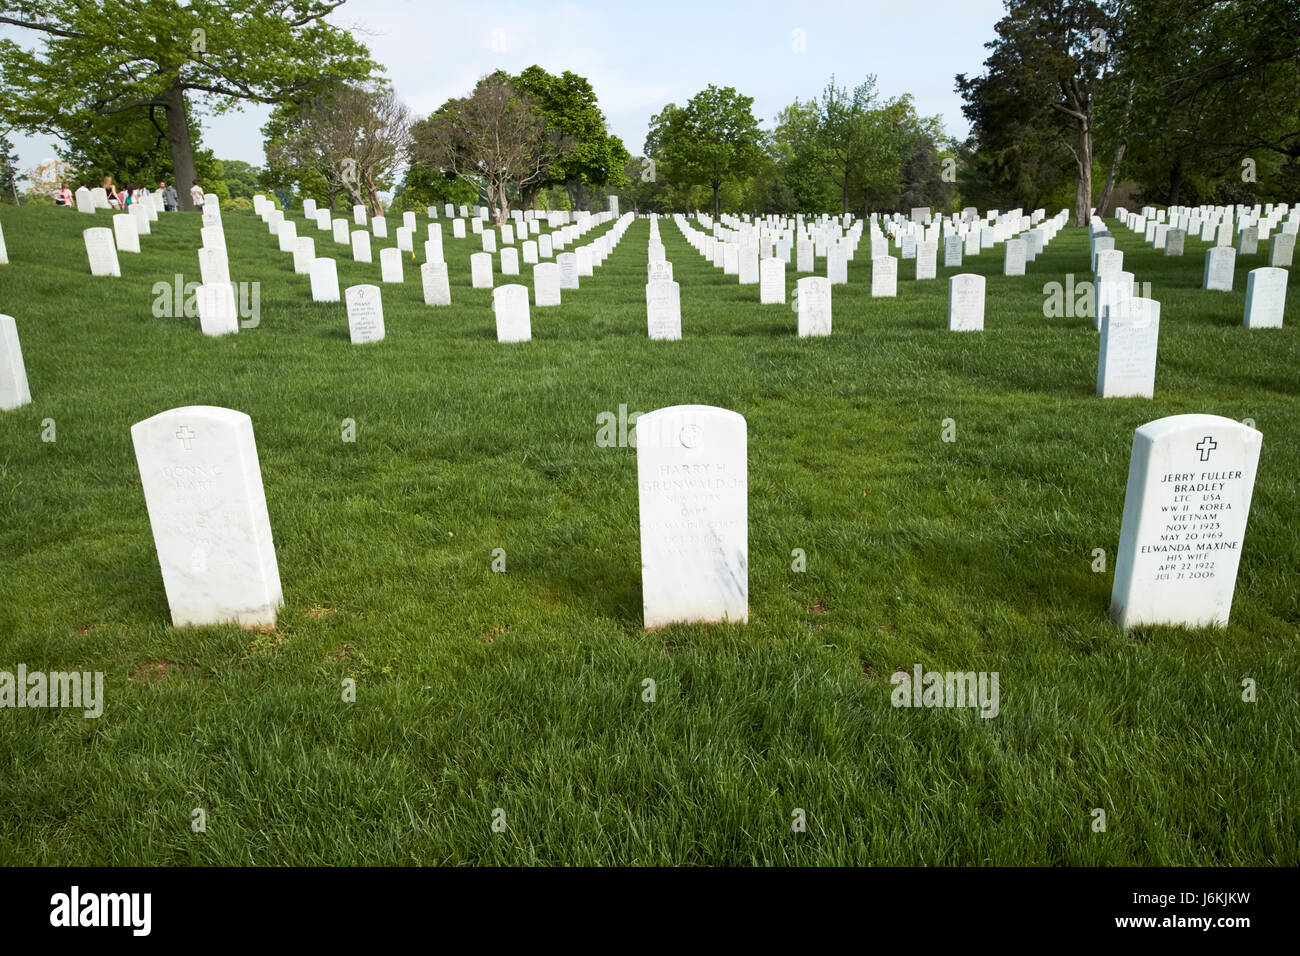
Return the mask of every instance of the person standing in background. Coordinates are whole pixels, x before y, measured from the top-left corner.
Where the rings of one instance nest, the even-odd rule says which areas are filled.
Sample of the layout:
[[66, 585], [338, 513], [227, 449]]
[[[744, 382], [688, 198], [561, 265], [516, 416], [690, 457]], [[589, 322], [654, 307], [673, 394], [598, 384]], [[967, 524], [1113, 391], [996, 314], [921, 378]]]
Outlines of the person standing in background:
[[202, 187], [198, 184], [197, 180], [195, 180], [190, 191], [192, 201], [196, 209], [202, 209], [204, 202], [204, 193]]
[[179, 198], [175, 188], [165, 181], [160, 181], [159, 188], [163, 197], [164, 211], [170, 212], [174, 212], [178, 211]]

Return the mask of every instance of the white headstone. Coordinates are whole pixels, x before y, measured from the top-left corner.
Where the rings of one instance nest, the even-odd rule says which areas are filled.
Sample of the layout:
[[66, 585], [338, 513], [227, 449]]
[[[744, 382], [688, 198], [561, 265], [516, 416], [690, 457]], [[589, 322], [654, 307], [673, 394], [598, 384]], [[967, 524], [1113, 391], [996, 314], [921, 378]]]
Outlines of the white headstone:
[[577, 266], [577, 256], [573, 253], [563, 253], [556, 257], [556, 261], [560, 269], [560, 289], [579, 289], [579, 278]]
[[375, 238], [387, 238], [388, 236], [386, 217], [382, 216], [376, 216], [371, 221], [371, 231]]
[[1270, 243], [1269, 267], [1288, 267], [1292, 266], [1296, 235], [1287, 233], [1280, 233], [1273, 237]]
[[533, 269], [534, 289], [534, 302], [537, 307], [559, 306], [561, 302], [561, 273], [560, 266], [553, 262], [538, 263]]
[[944, 238], [944, 268], [956, 267], [961, 268], [963, 263], [963, 241], [961, 235], [952, 234]]
[[30, 403], [31, 398], [14, 317], [0, 314], [0, 411], [7, 411]]
[[937, 241], [926, 240], [918, 242], [916, 251], [915, 276], [917, 280], [933, 279], [937, 277], [937, 251], [938, 245]]
[[128, 213], [117, 213], [112, 216], [112, 224], [115, 243], [117, 250], [122, 252], [141, 253], [136, 219]]
[[493, 284], [492, 254], [485, 252], [471, 254], [470, 259], [472, 287], [477, 289], [482, 288], [492, 288]]
[[233, 285], [227, 283], [200, 284], [196, 294], [201, 330], [205, 335], [218, 336], [238, 332], [239, 320]]
[[294, 249], [294, 270], [296, 274], [310, 275], [311, 266], [316, 257], [315, 252], [315, 240], [311, 237], [299, 237], [296, 241]]
[[[764, 258], [760, 264], [760, 304], [784, 304], [786, 300], [785, 267], [785, 262], [778, 258]], [[667, 264], [669, 268], [671, 279], [671, 264]]]
[[1228, 625], [1262, 441], [1262, 433], [1239, 422], [1213, 415], [1183, 414], [1152, 421], [1135, 430], [1111, 600], [1111, 616], [1121, 628], [1161, 625], [1196, 627]]
[[1101, 323], [1097, 393], [1098, 397], [1154, 397], [1154, 384], [1157, 360], [1160, 303], [1150, 298], [1126, 297], [1108, 307]]
[[381, 283], [402, 283], [404, 279], [402, 254], [400, 250], [394, 247], [387, 247], [380, 250]]
[[366, 226], [367, 214], [366, 207], [360, 203], [353, 206], [353, 224], [357, 226]]
[[748, 621], [747, 447], [745, 419], [734, 411], [702, 405], [685, 405], [659, 409], [639, 417], [636, 424], [644, 627], [651, 629], [677, 622]]
[[1287, 269], [1272, 267], [1262, 267], [1250, 271], [1248, 275], [1244, 319], [1244, 325], [1249, 328], [1282, 328], [1288, 278]]
[[347, 287], [345, 297], [351, 344], [364, 344], [380, 341], [385, 337], [381, 292], [378, 286], [366, 284]]
[[211, 406], [189, 406], [168, 410], [131, 426], [132, 439], [173, 627], [207, 626], [234, 622], [246, 627], [273, 628], [283, 598], [251, 419], [242, 412]]
[[355, 262], [369, 263], [373, 262], [371, 246], [371, 234], [365, 230], [354, 230], [351, 235], [352, 256]]
[[538, 238], [538, 254], [541, 259], [550, 259], [553, 255], [553, 240], [550, 234], [541, 234]]
[[894, 297], [897, 293], [897, 279], [898, 259], [891, 256], [882, 256], [872, 260], [871, 279], [871, 296], [876, 297]]
[[314, 302], [336, 302], [340, 300], [340, 295], [337, 274], [337, 266], [334, 259], [326, 257], [312, 259], [310, 270], [310, 281], [312, 298]]
[[351, 243], [349, 225], [346, 219], [333, 219], [332, 232], [333, 240], [337, 243], [345, 245]]
[[1004, 246], [1004, 275], [1011, 276], [1025, 276], [1026, 254], [1026, 244], [1024, 239], [1008, 239]]
[[466, 236], [465, 220], [458, 218], [452, 220], [452, 224], [453, 238], [460, 239], [464, 239]]
[[655, 340], [681, 340], [680, 287], [678, 283], [669, 279], [652, 279], [646, 286], [647, 321], [649, 338]]
[[96, 227], [83, 230], [83, 237], [92, 276], [121, 276], [114, 238], [114, 230], [104, 227]]
[[421, 266], [421, 275], [424, 303], [431, 306], [451, 306], [451, 298], [447, 266], [444, 261], [428, 261]]
[[986, 280], [984, 276], [977, 274], [956, 274], [949, 278], [948, 328], [951, 331], [982, 331], [984, 327], [985, 295]]
[[84, 186], [77, 189], [74, 196], [78, 212], [89, 214], [94, 214], [97, 207], [92, 192]]
[[1207, 250], [1203, 278], [1203, 288], [1207, 290], [1226, 291], [1231, 291], [1234, 279], [1236, 251], [1230, 247], [1224, 246], [1217, 246]]
[[522, 245], [522, 256], [524, 264], [535, 264], [539, 261], [538, 252], [538, 246], [536, 240], [525, 240]]
[[501, 260], [501, 275], [519, 275], [519, 254], [517, 249], [510, 247], [506, 247], [501, 250], [500, 256]]
[[829, 277], [809, 276], [797, 280], [793, 307], [797, 313], [797, 332], [799, 337], [830, 336], [832, 327], [832, 283]]
[[515, 342], [530, 341], [531, 335], [528, 288], [521, 284], [510, 284], [497, 287], [493, 290], [493, 302], [498, 340], [500, 342]]

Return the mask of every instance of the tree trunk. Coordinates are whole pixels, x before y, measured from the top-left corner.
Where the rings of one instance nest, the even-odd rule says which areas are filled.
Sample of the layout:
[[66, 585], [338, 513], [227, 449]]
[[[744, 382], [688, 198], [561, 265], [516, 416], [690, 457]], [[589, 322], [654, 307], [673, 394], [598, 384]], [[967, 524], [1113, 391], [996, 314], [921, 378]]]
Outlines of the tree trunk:
[[1092, 155], [1093, 151], [1092, 132], [1089, 122], [1085, 119], [1079, 121], [1079, 151], [1077, 155], [1078, 175], [1075, 204], [1075, 226], [1088, 226], [1091, 216], [1092, 164]]
[[849, 177], [846, 169], [843, 183], [842, 192], [842, 213], [847, 213], [850, 211], [849, 206]]
[[1170, 172], [1170, 189], [1168, 199], [1168, 206], [1174, 206], [1179, 204], [1179, 199], [1182, 176], [1182, 163], [1180, 159], [1175, 161]]
[[190, 190], [196, 178], [193, 150], [188, 123], [187, 108], [183, 90], [177, 84], [160, 96], [167, 121], [167, 138], [172, 161], [175, 186], [178, 196], [180, 209], [192, 211], [196, 208], [190, 196]]
[[719, 197], [720, 182], [714, 182], [711, 184], [713, 192], [713, 215], [716, 220], [720, 214]]
[[1109, 201], [1118, 169], [1126, 152], [1126, 142], [1121, 141], [1116, 148], [1103, 190], [1097, 202], [1098, 215], [1105, 216], [1106, 208]]
[[364, 176], [369, 208], [369, 214], [372, 218], [383, 215], [382, 205], [377, 194], [377, 190], [368, 171]]

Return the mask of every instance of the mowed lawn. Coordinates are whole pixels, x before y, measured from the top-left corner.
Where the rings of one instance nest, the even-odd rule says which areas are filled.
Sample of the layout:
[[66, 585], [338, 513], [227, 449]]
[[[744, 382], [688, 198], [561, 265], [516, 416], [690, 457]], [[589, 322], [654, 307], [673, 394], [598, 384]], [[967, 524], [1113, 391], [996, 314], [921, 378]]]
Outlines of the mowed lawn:
[[[800, 341], [790, 306], [767, 306], [692, 250], [670, 219], [660, 229], [682, 291], [683, 341], [648, 341], [644, 300], [649, 222], [636, 220], [606, 263], [558, 308], [532, 309], [532, 343], [497, 344], [489, 291], [469, 289], [469, 257], [480, 240], [444, 238], [454, 306], [423, 306], [417, 263], [406, 257], [406, 284], [382, 287], [387, 339], [352, 347], [342, 304], [312, 304], [307, 282], [252, 213], [223, 214], [233, 281], [260, 282], [261, 324], [217, 340], [200, 334], [197, 318], [155, 318], [153, 283], [197, 280], [198, 214], [164, 214], [116, 279], [90, 277], [80, 231], [110, 217], [6, 206], [0, 214], [11, 262], [0, 268], [0, 312], [16, 318], [34, 402], [0, 415], [0, 669], [104, 671], [105, 711], [0, 710], [0, 864], [1300, 864], [1300, 722], [1295, 694], [1300, 677], [1300, 283], [1293, 277], [1283, 330], [1242, 328], [1246, 274], [1267, 256], [1240, 257], [1233, 293], [1200, 291], [1205, 244], [1189, 237], [1186, 257], [1169, 260], [1111, 221], [1126, 267], [1163, 303], [1155, 400], [1095, 398], [1098, 336], [1089, 317], [1044, 317], [1045, 282], [1090, 279], [1086, 230], [1065, 229], [1021, 278], [1001, 277], [1001, 246], [965, 263], [989, 277], [985, 332], [946, 332], [947, 276], [915, 283], [913, 261], [900, 262], [898, 299], [869, 297], [867, 241], [833, 293], [834, 335]], [[1134, 428], [1180, 412], [1253, 419], [1265, 438], [1229, 628], [1117, 630], [1106, 618]], [[252, 416], [286, 603], [275, 630], [172, 629], [131, 441], [132, 423], [188, 403], [227, 406]], [[635, 448], [597, 446], [597, 415], [689, 403], [723, 405], [748, 419], [750, 624], [642, 629]], [[1001, 713], [891, 707], [890, 673], [920, 664], [928, 670], [999, 672]], [[379, 264], [361, 265], [295, 213], [301, 231], [339, 261], [340, 285], [379, 281]], [[793, 548], [807, 552], [807, 572], [791, 571]], [[1243, 679], [1257, 682], [1257, 702], [1242, 701]], [[1106, 549], [1106, 573], [1092, 571], [1095, 548]], [[1094, 807], [1106, 810], [1106, 832], [1093, 832]]]

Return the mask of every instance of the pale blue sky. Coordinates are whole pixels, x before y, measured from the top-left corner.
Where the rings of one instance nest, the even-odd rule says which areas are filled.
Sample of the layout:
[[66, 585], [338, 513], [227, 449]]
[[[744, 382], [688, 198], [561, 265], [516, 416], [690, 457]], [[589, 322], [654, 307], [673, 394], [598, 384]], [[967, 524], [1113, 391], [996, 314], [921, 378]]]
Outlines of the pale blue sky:
[[[765, 128], [787, 103], [816, 96], [833, 73], [841, 85], [853, 86], [874, 72], [882, 96], [911, 92], [922, 115], [941, 115], [949, 132], [961, 137], [968, 131], [953, 84], [956, 73], [979, 73], [996, 20], [1003, 14], [1002, 0], [932, 0], [914, 4], [868, 0], [811, 0], [799, 3], [659, 0], [637, 3], [542, 2], [422, 2], [418, 0], [349, 0], [330, 20], [357, 33], [385, 67], [399, 94], [416, 113], [425, 116], [448, 98], [466, 94], [480, 76], [500, 67], [512, 73], [536, 62], [553, 73], [570, 69], [590, 79], [611, 127], [634, 155], [641, 153], [649, 117], [669, 101], [683, 103], [707, 84], [730, 85], [755, 99], [754, 110]], [[268, 109], [250, 105], [241, 112], [204, 119], [204, 143], [222, 157], [262, 164], [261, 127]], [[47, 138], [15, 137], [23, 169], [53, 154]], [[803, 31], [804, 51], [796, 52], [797, 31]], [[1, 35], [20, 38], [24, 31], [5, 30]]]

